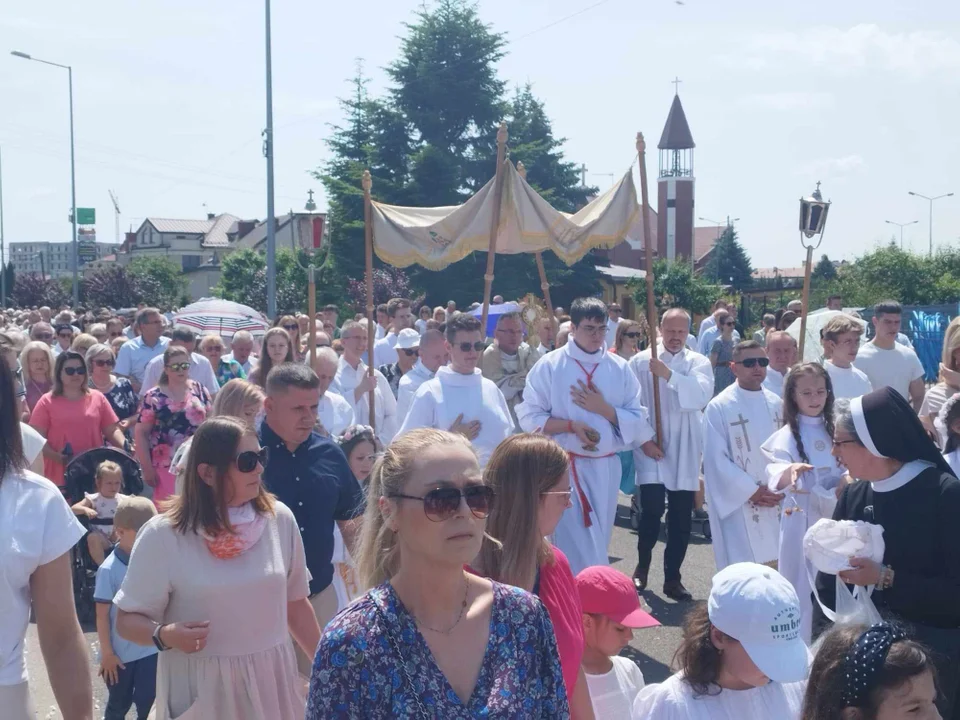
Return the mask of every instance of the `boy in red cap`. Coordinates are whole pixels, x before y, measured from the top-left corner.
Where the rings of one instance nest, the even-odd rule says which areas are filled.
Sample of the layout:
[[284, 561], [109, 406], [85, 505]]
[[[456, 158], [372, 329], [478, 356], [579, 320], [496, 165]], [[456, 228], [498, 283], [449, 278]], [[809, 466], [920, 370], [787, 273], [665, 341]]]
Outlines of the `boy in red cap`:
[[582, 663], [596, 719], [630, 717], [635, 699], [644, 686], [644, 679], [640, 670], [632, 660], [618, 655], [632, 641], [634, 629], [657, 626], [661, 624], [641, 608], [639, 599], [630, 577], [608, 566], [592, 566], [581, 571], [576, 578], [583, 614], [585, 648]]

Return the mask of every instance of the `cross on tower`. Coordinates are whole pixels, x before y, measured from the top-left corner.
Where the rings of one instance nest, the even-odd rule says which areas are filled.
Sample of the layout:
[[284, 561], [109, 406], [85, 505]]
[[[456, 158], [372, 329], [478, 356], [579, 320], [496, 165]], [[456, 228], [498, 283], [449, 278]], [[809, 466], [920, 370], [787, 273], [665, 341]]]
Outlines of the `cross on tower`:
[[739, 422], [731, 422], [730, 427], [743, 426], [743, 434], [745, 441], [746, 447], [748, 452], [752, 452], [752, 449], [750, 445], [749, 436], [748, 432], [746, 430], [746, 425], [748, 424], [749, 420], [743, 417], [742, 413], [738, 413]]
[[678, 78], [680, 77], [675, 77], [675, 80], [670, 83], [675, 85], [675, 94], [679, 95], [679, 85], [682, 81]]

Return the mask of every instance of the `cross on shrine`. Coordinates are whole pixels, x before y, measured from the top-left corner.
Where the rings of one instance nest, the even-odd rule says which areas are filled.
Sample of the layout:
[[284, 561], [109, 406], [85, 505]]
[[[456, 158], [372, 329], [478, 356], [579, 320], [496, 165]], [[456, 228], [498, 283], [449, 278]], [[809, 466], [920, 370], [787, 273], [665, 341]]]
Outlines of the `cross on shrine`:
[[752, 452], [749, 439], [749, 435], [746, 430], [746, 426], [749, 421], [748, 419], [744, 418], [742, 414], [738, 413], [739, 422], [731, 422], [730, 427], [743, 426], [743, 433], [746, 445], [747, 451]]
[[679, 95], [679, 85], [682, 81], [678, 78], [680, 77], [675, 77], [675, 80], [670, 83], [675, 85], [675, 94]]

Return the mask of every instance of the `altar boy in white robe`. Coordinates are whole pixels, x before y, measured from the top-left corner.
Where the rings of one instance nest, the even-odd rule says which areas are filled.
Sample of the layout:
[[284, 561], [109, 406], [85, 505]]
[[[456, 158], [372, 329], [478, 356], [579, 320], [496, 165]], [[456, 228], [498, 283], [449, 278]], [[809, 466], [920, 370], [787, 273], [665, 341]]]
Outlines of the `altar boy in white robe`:
[[710, 513], [713, 548], [718, 571], [733, 563], [754, 562], [775, 567], [778, 555], [781, 494], [767, 488], [766, 459], [761, 450], [762, 443], [781, 426], [781, 399], [763, 387], [769, 361], [764, 348], [754, 341], [744, 341], [735, 347], [731, 364], [736, 380], [708, 404], [703, 417], [705, 491]]
[[830, 378], [824, 367], [815, 363], [806, 363], [793, 367], [787, 375], [783, 390], [783, 426], [763, 443], [762, 450], [769, 463], [766, 469], [769, 490], [785, 493], [781, 523], [778, 559], [778, 570], [794, 587], [799, 598], [801, 613], [801, 635], [809, 646], [812, 636], [812, 609], [810, 577], [815, 577], [815, 570], [809, 569], [803, 550], [803, 538], [808, 528], [823, 518], [831, 518], [837, 503], [838, 489], [842, 487], [844, 472], [833, 456], [833, 395]]
[[692, 596], [682, 584], [680, 570], [688, 547], [695, 493], [700, 487], [699, 481], [702, 449], [702, 411], [711, 398], [714, 386], [713, 370], [709, 359], [685, 347], [691, 317], [684, 309], [675, 308], [666, 311], [661, 319], [657, 358], [652, 360], [650, 349], [640, 353], [630, 360], [630, 366], [640, 381], [642, 402], [653, 417], [653, 381], [658, 377], [663, 437], [661, 441], [664, 458], [658, 461], [648, 457], [643, 450], [634, 450], [639, 517], [638, 540], [638, 562], [633, 577], [637, 591], [645, 591], [653, 550], [659, 537], [661, 520], [667, 508], [667, 540], [664, 555], [664, 595], [678, 601], [692, 600]]
[[423, 383], [415, 394], [398, 435], [415, 428], [426, 427], [448, 430], [465, 435], [470, 441], [478, 456], [481, 469], [485, 466], [494, 449], [513, 433], [514, 425], [507, 402], [495, 383], [482, 375], [477, 366], [485, 347], [479, 319], [465, 313], [457, 313], [445, 324], [446, 345], [451, 365], [437, 369], [436, 377]]
[[528, 374], [523, 403], [515, 407], [518, 420], [524, 432], [541, 431], [554, 437], [569, 454], [571, 462], [571, 507], [565, 511], [554, 533], [553, 542], [567, 555], [574, 575], [590, 565], [608, 565], [607, 551], [614, 524], [622, 466], [616, 452], [635, 446], [641, 446], [648, 455], [658, 458], [664, 456], [653, 440], [654, 433], [641, 400], [639, 382], [625, 360], [605, 348], [607, 311], [603, 302], [594, 298], [579, 298], [572, 303], [570, 337], [567, 344], [541, 358]]

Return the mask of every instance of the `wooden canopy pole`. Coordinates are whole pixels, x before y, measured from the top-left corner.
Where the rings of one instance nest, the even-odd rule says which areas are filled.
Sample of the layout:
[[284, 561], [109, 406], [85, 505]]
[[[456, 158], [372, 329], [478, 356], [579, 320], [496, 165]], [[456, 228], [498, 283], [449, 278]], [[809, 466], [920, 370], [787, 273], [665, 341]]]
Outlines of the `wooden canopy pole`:
[[[641, 208], [644, 237], [646, 287], [647, 293], [647, 315], [649, 328], [651, 359], [657, 359], [657, 351], [658, 313], [655, 305], [652, 237], [651, 232], [648, 197], [648, 186], [645, 159], [645, 141], [642, 133], [637, 133], [636, 144], [639, 157], [639, 169], [641, 184]], [[663, 442], [659, 380], [655, 376], [652, 383], [657, 444], [662, 448]]]
[[315, 269], [312, 263], [308, 269], [308, 299], [309, 333], [308, 341], [309, 351], [309, 360], [311, 368], [315, 367], [316, 355], [316, 298]]
[[493, 218], [491, 224], [487, 263], [484, 278], [484, 292], [481, 322], [481, 329], [482, 337], [486, 338], [486, 331], [494, 274], [494, 267], [496, 251], [496, 241], [500, 223], [504, 165], [505, 159], [507, 135], [507, 126], [504, 120], [500, 125], [497, 135], [497, 164], [495, 177]]
[[[541, 288], [551, 324], [552, 336], [554, 339], [558, 332], [556, 319], [550, 294], [549, 286], [546, 274], [543, 260], [542, 251], [536, 251], [535, 258], [539, 276]], [[517, 162], [517, 169], [518, 173], [525, 181], [527, 176], [526, 168], [522, 162]]]
[[[367, 303], [366, 308], [366, 315], [368, 322], [368, 375], [372, 380], [374, 377], [374, 366], [373, 362], [375, 337], [375, 307], [373, 295], [373, 240], [371, 191], [372, 187], [372, 178], [369, 170], [365, 170], [362, 177], [362, 186], [364, 194], [365, 244], [365, 257], [366, 267], [365, 274]], [[375, 392], [371, 390], [368, 394], [369, 404], [369, 426], [375, 430]]]
[[802, 296], [802, 306], [800, 328], [800, 336], [798, 346], [798, 358], [800, 363], [804, 363], [804, 348], [806, 336], [806, 327], [809, 303], [809, 293], [811, 281], [811, 273], [812, 259], [814, 247], [811, 245], [807, 247], [805, 270], [805, 275]]

